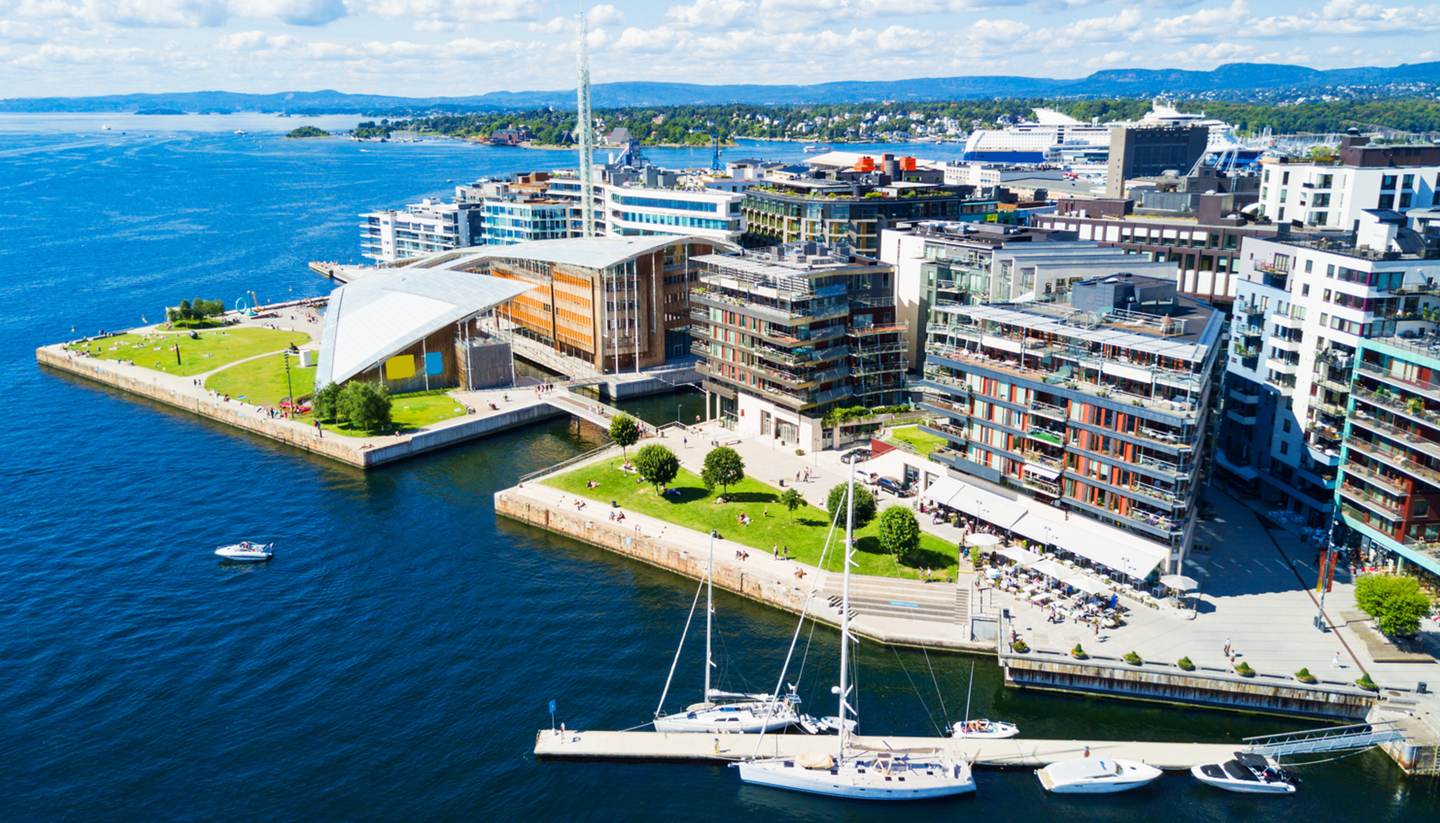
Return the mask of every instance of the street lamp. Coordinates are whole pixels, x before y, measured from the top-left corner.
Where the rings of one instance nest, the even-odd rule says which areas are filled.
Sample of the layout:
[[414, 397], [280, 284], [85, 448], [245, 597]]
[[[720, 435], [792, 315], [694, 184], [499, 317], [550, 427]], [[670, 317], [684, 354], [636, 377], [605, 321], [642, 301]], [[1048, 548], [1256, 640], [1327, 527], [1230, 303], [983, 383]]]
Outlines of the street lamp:
[[291, 380], [291, 372], [288, 357], [290, 352], [284, 351], [282, 357], [285, 368], [287, 383], [287, 400], [289, 403], [289, 414], [293, 415], [294, 407], [293, 386]]

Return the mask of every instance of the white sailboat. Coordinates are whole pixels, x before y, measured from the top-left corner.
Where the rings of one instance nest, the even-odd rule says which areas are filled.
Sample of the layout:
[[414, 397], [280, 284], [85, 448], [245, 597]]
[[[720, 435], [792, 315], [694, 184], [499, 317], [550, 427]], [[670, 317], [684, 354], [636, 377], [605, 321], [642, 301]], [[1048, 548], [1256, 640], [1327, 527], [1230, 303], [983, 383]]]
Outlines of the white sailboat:
[[712, 649], [713, 629], [713, 584], [714, 536], [713, 531], [710, 538], [707, 574], [704, 584], [706, 592], [706, 639], [704, 683], [701, 702], [690, 704], [683, 713], [665, 714], [663, 709], [694, 612], [693, 605], [652, 723], [656, 731], [676, 733], [755, 733], [781, 730], [791, 725], [802, 724], [797, 708], [799, 701], [792, 686], [789, 694], [782, 700], [771, 695], [728, 692], [712, 688], [711, 673], [714, 666]]
[[952, 736], [961, 739], [1005, 739], [1018, 736], [1019, 730], [1015, 724], [1003, 721], [994, 721], [987, 719], [970, 719], [970, 711], [975, 669], [973, 661], [967, 695], [965, 719], [954, 724], [952, 728]]
[[849, 668], [849, 582], [854, 540], [854, 463], [850, 467], [842, 583], [839, 685], [833, 690], [838, 700], [838, 746], [835, 754], [790, 758], [778, 757], [750, 759], [736, 764], [742, 781], [750, 784], [844, 798], [879, 800], [917, 800], [964, 794], [976, 790], [970, 764], [937, 750], [878, 750], [852, 744]]

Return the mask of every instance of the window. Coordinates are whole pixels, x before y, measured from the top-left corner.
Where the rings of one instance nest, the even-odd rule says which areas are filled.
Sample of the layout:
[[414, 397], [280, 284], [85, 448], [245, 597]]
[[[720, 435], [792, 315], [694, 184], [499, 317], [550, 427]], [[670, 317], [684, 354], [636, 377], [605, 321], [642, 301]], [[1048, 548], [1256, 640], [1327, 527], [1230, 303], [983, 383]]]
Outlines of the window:
[[[1306, 259], [1304, 262], [1304, 273], [1312, 273], [1313, 269], [1313, 259]], [[1306, 288], [1308, 289], [1308, 285]]]
[[1285, 434], [1289, 434], [1291, 431], [1291, 420], [1287, 418], [1288, 419], [1283, 420], [1282, 426], [1282, 430]]
[[1288, 454], [1288, 443], [1284, 442], [1281, 442], [1279, 451], [1282, 456]]
[[1394, 190], [1396, 187], [1397, 179], [1397, 175], [1382, 175], [1381, 190]]
[[1422, 497], [1414, 497], [1412, 500], [1410, 514], [1413, 518], [1425, 517], [1428, 513], [1428, 500]]
[[1307, 284], [1303, 284], [1301, 294], [1302, 297], [1308, 297], [1310, 290], [1310, 286]]

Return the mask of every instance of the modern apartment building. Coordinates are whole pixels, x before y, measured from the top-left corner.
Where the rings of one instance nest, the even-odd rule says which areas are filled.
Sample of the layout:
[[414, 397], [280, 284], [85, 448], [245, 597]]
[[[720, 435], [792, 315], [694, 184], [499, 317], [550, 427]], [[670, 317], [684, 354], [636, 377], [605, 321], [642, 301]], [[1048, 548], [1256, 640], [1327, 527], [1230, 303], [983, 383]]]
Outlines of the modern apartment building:
[[416, 267], [473, 272], [525, 283], [533, 287], [506, 304], [500, 315], [502, 325], [516, 334], [515, 351], [529, 359], [562, 365], [568, 373], [636, 371], [688, 356], [690, 345], [690, 289], [700, 269], [695, 259], [735, 247], [706, 238], [664, 236], [571, 238], [462, 249], [415, 263]]
[[1348, 529], [1338, 529], [1342, 542], [1383, 555], [1401, 567], [1412, 564], [1440, 577], [1440, 334], [1433, 323], [1407, 337], [1361, 340], [1357, 346], [1334, 503], [1337, 517]]
[[[880, 258], [895, 268], [898, 316], [912, 328], [922, 328], [932, 307], [940, 302], [982, 303], [1065, 300], [1073, 283], [1120, 271], [1168, 278], [1174, 276], [1174, 267], [1091, 242], [1076, 242], [1071, 232], [983, 223], [927, 223], [902, 225], [882, 232]], [[924, 359], [924, 339], [911, 342], [910, 366], [918, 370]]]
[[[1225, 318], [1217, 309], [1177, 293], [1173, 280], [1117, 274], [1075, 284], [1066, 303], [996, 303], [982, 306], [940, 301], [933, 307], [928, 330], [922, 408], [936, 416], [926, 428], [948, 441], [932, 458], [968, 475], [1141, 539], [1161, 566], [1178, 571], [1193, 538], [1197, 496], [1205, 466], [1210, 403]], [[1141, 578], [1150, 572], [1137, 556], [1110, 566]]]
[[904, 182], [883, 183], [829, 178], [804, 177], [790, 180], [773, 180], [746, 190], [741, 206], [747, 240], [756, 244], [786, 244], [811, 241], [833, 248], [845, 245], [861, 256], [878, 257], [880, 232], [896, 223], [932, 220], [949, 221], [982, 221], [996, 211], [997, 199], [978, 193], [974, 187]]
[[402, 210], [380, 210], [360, 215], [363, 221], [360, 225], [362, 255], [378, 263], [392, 263], [480, 243], [481, 225], [478, 203], [444, 203], [427, 197], [419, 203], [409, 204]]
[[1317, 528], [1329, 522], [1349, 405], [1349, 383], [1357, 352], [1364, 340], [1414, 334], [1434, 309], [1440, 276], [1440, 253], [1390, 212], [1362, 213], [1359, 233], [1309, 240], [1264, 240], [1247, 237], [1241, 251], [1242, 278], [1232, 310], [1231, 344], [1226, 371], [1225, 422], [1216, 453], [1216, 466], [1275, 504], [1305, 516]]
[[1343, 138], [1337, 159], [1327, 162], [1270, 157], [1262, 161], [1260, 200], [1262, 213], [1277, 223], [1286, 223], [1299, 227], [1353, 231], [1364, 211], [1378, 209], [1402, 212], [1440, 205], [1440, 145], [1367, 145], [1368, 139], [1351, 134]]
[[[743, 231], [743, 219], [740, 211], [741, 193], [718, 188], [683, 188], [675, 185], [676, 175], [646, 167], [645, 171], [654, 173], [640, 175], [625, 173], [633, 170], [605, 169], [600, 176], [605, 182], [595, 185], [595, 206], [599, 233], [611, 236], [663, 235], [708, 237], [723, 242], [737, 242]], [[549, 180], [548, 196], [572, 204], [572, 235], [581, 234], [579, 222], [580, 184], [577, 177], [557, 176]]]
[[716, 254], [694, 258], [700, 274], [691, 292], [691, 333], [707, 399], [707, 416], [728, 420], [741, 433], [768, 436], [812, 450], [822, 446], [824, 413], [837, 406], [879, 406], [903, 402], [906, 397], [906, 328], [896, 320], [892, 269], [872, 259], [840, 254], [809, 244], [735, 255]]

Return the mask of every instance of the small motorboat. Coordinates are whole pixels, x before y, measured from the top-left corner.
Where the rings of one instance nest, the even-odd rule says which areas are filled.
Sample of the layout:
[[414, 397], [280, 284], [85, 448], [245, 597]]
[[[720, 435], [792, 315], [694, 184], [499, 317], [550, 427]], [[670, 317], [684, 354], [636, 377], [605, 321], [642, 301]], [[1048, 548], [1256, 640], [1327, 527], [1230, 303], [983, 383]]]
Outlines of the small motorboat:
[[1193, 777], [1201, 782], [1227, 791], [1257, 794], [1294, 794], [1299, 778], [1264, 756], [1236, 751], [1234, 759], [1218, 764], [1205, 764], [1194, 766], [1191, 770]]
[[952, 737], [959, 739], [1004, 739], [1018, 736], [1019, 732], [1018, 727], [1012, 723], [982, 719], [955, 722], [952, 729]]
[[227, 560], [242, 562], [258, 562], [270, 560], [273, 556], [273, 543], [265, 544], [249, 541], [243, 541], [239, 543], [219, 547], [215, 551], [216, 555]]
[[1158, 769], [1141, 762], [1101, 757], [1087, 757], [1052, 763], [1036, 771], [1037, 776], [1045, 790], [1059, 794], [1098, 794], [1122, 792], [1144, 786], [1161, 776], [1162, 772]]

